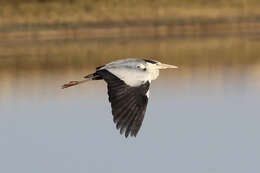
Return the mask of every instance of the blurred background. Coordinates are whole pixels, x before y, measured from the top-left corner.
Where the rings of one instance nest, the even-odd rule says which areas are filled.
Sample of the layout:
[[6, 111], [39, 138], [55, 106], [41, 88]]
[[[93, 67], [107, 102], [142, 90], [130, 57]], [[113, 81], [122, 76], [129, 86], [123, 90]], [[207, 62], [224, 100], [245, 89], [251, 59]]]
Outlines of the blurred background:
[[[21, 172], [31, 173], [84, 172], [156, 172], [201, 173], [260, 172], [259, 108], [260, 94], [260, 0], [254, 0], [178, 0], [145, 0], [141, 1], [133, 0], [18, 0], [0, 0], [0, 163], [0, 172], [10, 173]], [[108, 101], [105, 82], [98, 81], [64, 90], [60, 89], [61, 85], [72, 80], [79, 80], [85, 75], [94, 71], [96, 67], [117, 59], [135, 57], [153, 59], [179, 66], [179, 69], [162, 71], [158, 80], [154, 81], [151, 86], [151, 95], [143, 125], [137, 137], [126, 139], [120, 135], [113, 124], [110, 105]]]

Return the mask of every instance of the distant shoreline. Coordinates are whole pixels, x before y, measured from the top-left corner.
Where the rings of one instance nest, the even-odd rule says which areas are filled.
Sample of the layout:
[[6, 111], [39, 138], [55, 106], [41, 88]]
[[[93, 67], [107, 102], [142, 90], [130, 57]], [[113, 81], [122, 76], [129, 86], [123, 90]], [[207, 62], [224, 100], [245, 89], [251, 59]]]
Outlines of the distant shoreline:
[[194, 1], [186, 0], [162, 0], [158, 1], [150, 0], [135, 1], [101, 0], [96, 1], [94, 0], [45, 0], [0, 0], [0, 25], [28, 25], [62, 25], [84, 23], [102, 23], [106, 24], [113, 23], [124, 23], [124, 21], [148, 21], [146, 20], [155, 21], [179, 21], [183, 20], [187, 21], [197, 19], [229, 19], [235, 18], [239, 16], [243, 17], [260, 16], [260, 2], [257, 0], [232, 0], [218, 1], [198, 0]]
[[222, 24], [239, 23], [260, 23], [260, 15], [255, 16], [245, 17], [242, 16], [232, 17], [206, 18], [196, 18], [196, 17], [188, 19], [164, 19], [158, 20], [146, 19], [136, 20], [114, 21], [109, 21], [87, 22], [74, 22], [52, 23], [26, 23], [18, 24], [20, 23], [12, 24], [0, 24], [0, 32], [22, 31], [47, 30], [63, 29], [92, 28], [115, 28], [138, 27], [156, 27], [170, 25], [194, 25], [198, 24], [203, 25]]
[[125, 21], [117, 22], [113, 21], [99, 22], [66, 23], [48, 24], [39, 23], [37, 24], [18, 24], [0, 25], [0, 38], [2, 41], [7, 40], [47, 40], [70, 39], [79, 39], [112, 38], [122, 37], [163, 36], [175, 36], [182, 35], [186, 36], [193, 35], [201, 35], [224, 34], [240, 34], [260, 33], [260, 16], [254, 16], [252, 17], [244, 17], [222, 18], [211, 19], [203, 18], [195, 18], [187, 20], [183, 19], [175, 20], [149, 20]]

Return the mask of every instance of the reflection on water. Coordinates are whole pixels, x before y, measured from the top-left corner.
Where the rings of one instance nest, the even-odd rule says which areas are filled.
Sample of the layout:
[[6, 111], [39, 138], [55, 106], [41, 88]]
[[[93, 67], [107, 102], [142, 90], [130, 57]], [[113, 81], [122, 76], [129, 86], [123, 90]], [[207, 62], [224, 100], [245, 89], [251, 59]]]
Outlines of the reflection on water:
[[[0, 172], [78, 172], [133, 172], [137, 169], [141, 172], [156, 172], [160, 171], [183, 172], [259, 172], [260, 150], [259, 129], [260, 73], [259, 40], [252, 38], [191, 38], [163, 39], [98, 41], [80, 40], [54, 41], [0, 42], [0, 106], [1, 110], [0, 125], [0, 145], [1, 150], [0, 162], [4, 165], [0, 166]], [[98, 66], [120, 57], [154, 57], [158, 60], [179, 66], [179, 70], [169, 70], [161, 72], [160, 78], [152, 83], [151, 90], [151, 95], [146, 116], [139, 135], [136, 139], [126, 139], [120, 136], [113, 123], [104, 82], [98, 81], [61, 91], [60, 86], [67, 81], [80, 79]]]

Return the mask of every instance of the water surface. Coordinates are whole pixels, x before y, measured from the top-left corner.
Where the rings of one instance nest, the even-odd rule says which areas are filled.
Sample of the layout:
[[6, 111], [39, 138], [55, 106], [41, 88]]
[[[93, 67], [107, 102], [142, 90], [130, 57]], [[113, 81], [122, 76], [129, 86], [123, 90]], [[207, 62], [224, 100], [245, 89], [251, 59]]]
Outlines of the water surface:
[[[137, 39], [131, 40], [61, 40], [13, 42], [0, 42], [0, 107], [1, 111], [0, 122], [0, 172], [10, 173], [19, 172], [33, 173], [80, 172], [155, 172], [202, 173], [259, 172], [260, 152], [259, 127], [260, 78], [260, 42], [256, 35], [247, 37], [210, 37]], [[97, 81], [65, 90], [59, 89], [62, 84], [71, 80], [76, 80], [93, 71], [95, 67], [116, 59], [120, 57], [152, 57], [163, 62], [180, 66], [178, 70], [169, 70], [161, 72], [159, 79], [153, 82], [151, 86], [151, 94], [144, 122], [137, 138], [125, 138], [120, 136], [113, 123], [110, 105], [107, 97], [106, 84], [102, 81]]]

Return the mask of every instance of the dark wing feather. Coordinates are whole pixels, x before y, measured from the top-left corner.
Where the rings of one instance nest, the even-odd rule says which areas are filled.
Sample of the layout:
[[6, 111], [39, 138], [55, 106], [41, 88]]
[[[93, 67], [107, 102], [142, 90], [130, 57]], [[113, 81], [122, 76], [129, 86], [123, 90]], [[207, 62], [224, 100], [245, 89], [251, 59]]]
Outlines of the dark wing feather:
[[132, 136], [136, 136], [142, 124], [146, 110], [148, 99], [146, 95], [149, 89], [150, 84], [148, 81], [141, 85], [136, 87], [132, 87], [128, 85], [123, 81], [108, 71], [104, 69], [96, 72], [99, 75], [106, 81], [108, 90], [109, 100], [111, 104], [112, 109], [113, 119], [116, 124], [117, 129], [120, 129], [121, 134], [125, 133], [126, 138], [129, 134]]

